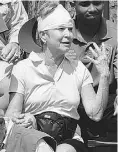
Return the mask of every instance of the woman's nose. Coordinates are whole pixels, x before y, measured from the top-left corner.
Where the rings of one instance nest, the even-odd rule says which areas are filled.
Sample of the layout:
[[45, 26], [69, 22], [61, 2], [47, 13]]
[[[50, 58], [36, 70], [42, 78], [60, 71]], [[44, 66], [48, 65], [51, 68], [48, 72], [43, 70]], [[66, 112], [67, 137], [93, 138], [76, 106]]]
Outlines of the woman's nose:
[[64, 31], [64, 36], [69, 36], [69, 30], [66, 28]]
[[69, 37], [70, 37], [72, 32], [71, 33], [67, 27], [64, 31], [64, 36]]

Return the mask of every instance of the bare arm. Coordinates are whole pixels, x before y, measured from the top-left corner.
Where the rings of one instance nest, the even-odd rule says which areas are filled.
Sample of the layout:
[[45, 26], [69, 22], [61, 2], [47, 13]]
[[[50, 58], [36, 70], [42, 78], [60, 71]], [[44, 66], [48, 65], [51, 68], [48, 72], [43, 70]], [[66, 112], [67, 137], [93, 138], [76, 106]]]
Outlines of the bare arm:
[[18, 114], [22, 113], [23, 101], [23, 95], [19, 93], [10, 93], [10, 103], [6, 112], [6, 116], [11, 117], [15, 116], [14, 115], [14, 113], [20, 113]]
[[8, 64], [8, 63], [1, 60], [0, 61], [0, 71], [1, 69], [0, 74], [0, 109], [3, 109], [5, 112], [9, 104], [9, 91], [10, 79], [11, 81], [10, 77], [13, 66], [13, 64]]
[[98, 71], [100, 75], [99, 85], [98, 89], [97, 94], [95, 92], [92, 86], [92, 84], [89, 84], [83, 87], [81, 91], [81, 93], [83, 104], [85, 108], [85, 110], [88, 116], [92, 119], [96, 121], [99, 121], [101, 118], [106, 107], [108, 101], [109, 89], [109, 69], [107, 61], [107, 56], [106, 56], [104, 48], [101, 50], [95, 45], [94, 47], [96, 48], [96, 52], [92, 49], [90, 47], [91, 51], [95, 57], [96, 58], [92, 59], [89, 57], [87, 58], [91, 59], [89, 60], [95, 64]]
[[23, 103], [23, 95], [19, 93], [11, 93], [10, 96], [10, 103], [7, 110], [5, 115], [8, 117], [11, 117], [13, 122], [15, 122], [17, 124], [26, 128], [32, 128], [32, 127], [36, 129], [37, 128], [36, 123], [35, 117], [31, 114], [29, 113], [22, 113]]
[[[95, 121], [99, 121], [101, 118], [106, 107], [108, 100], [108, 95], [109, 89], [107, 88], [110, 88], [106, 86], [106, 88], [103, 87], [106, 85], [100, 85], [97, 94], [95, 92], [92, 86], [92, 84], [91, 84], [84, 86], [82, 89], [81, 94], [84, 107], [86, 112], [89, 117]], [[104, 84], [105, 84], [104, 81], [104, 77], [102, 81], [101, 79], [101, 83]], [[106, 80], [107, 83], [107, 78], [105, 78]]]
[[5, 112], [9, 104], [9, 93], [8, 92], [9, 88], [9, 84], [10, 80], [8, 77], [6, 77], [1, 81], [0, 82], [0, 109], [3, 109]]

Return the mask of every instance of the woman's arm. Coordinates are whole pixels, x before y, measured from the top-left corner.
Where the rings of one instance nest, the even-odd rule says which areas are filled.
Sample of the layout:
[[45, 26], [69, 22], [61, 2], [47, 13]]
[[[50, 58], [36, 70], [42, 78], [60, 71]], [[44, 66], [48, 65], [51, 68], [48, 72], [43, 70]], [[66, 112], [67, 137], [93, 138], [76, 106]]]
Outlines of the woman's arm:
[[9, 92], [8, 94], [9, 89], [9, 85], [10, 79], [7, 77], [6, 77], [0, 81], [0, 109], [4, 110], [4, 112], [5, 112], [9, 104]]
[[22, 124], [26, 121], [24, 119], [25, 115], [23, 113], [22, 115], [23, 100], [23, 95], [19, 93], [10, 93], [10, 103], [7, 110], [5, 114], [6, 117], [10, 117], [14, 123], [18, 124]]
[[108, 90], [109, 86], [108, 88], [107, 86], [105, 90], [104, 86], [99, 88], [99, 92], [98, 90], [97, 95], [95, 92], [93, 88], [92, 84], [89, 84], [83, 87], [81, 92], [82, 100], [85, 110], [88, 116], [95, 121], [99, 121], [101, 118], [106, 107], [108, 100], [108, 93], [109, 91], [108, 92], [109, 88]]
[[97, 94], [95, 92], [93, 88], [92, 84], [88, 84], [88, 85], [82, 87], [81, 93], [83, 104], [85, 108], [85, 110], [88, 116], [92, 119], [96, 121], [99, 121], [101, 118], [106, 107], [108, 101], [109, 89], [109, 69], [108, 65], [107, 58], [105, 51], [105, 48], [101, 49], [95, 44], [94, 43], [95, 50], [96, 48], [95, 52], [91, 47], [90, 49], [93, 54], [95, 58], [93, 59], [92, 60], [89, 56], [90, 61], [94, 63], [98, 71], [99, 75], [99, 85], [98, 89]]
[[19, 93], [10, 93], [10, 103], [6, 112], [5, 116], [7, 117], [11, 117], [13, 122], [23, 127], [28, 128], [32, 128], [32, 127], [36, 129], [37, 128], [36, 123], [35, 117], [31, 114], [29, 113], [22, 113], [23, 105], [23, 95]]
[[17, 93], [10, 93], [10, 102], [7, 110], [5, 115], [8, 117], [14, 117], [14, 114], [17, 113], [19, 114], [22, 113], [23, 101], [23, 94]]

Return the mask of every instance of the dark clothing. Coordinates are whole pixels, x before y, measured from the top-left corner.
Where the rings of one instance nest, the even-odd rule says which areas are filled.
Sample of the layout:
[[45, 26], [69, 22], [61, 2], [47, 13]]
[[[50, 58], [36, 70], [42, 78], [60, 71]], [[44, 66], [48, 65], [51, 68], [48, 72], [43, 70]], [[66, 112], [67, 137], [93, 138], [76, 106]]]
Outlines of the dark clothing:
[[59, 114], [55, 112], [49, 111], [47, 111], [40, 114], [36, 115], [35, 116], [37, 124], [37, 129], [46, 133], [53, 137], [57, 142], [59, 144], [63, 142], [64, 140], [68, 139], [72, 139], [75, 133], [75, 132], [77, 125], [77, 120], [74, 119], [69, 117], [64, 117]]
[[78, 140], [74, 139], [72, 139], [75, 133], [75, 132], [77, 125], [77, 120], [73, 119], [74, 118], [64, 117], [57, 113], [49, 111], [45, 112], [44, 112], [40, 114], [36, 115], [35, 116], [37, 124], [37, 129], [40, 131], [42, 131], [48, 134], [56, 140], [57, 144], [60, 144], [65, 143], [69, 144], [75, 148], [77, 152], [87, 152], [87, 150], [85, 146], [85, 144]]
[[[74, 49], [77, 55], [77, 58], [80, 59], [89, 70], [93, 78], [94, 83], [93, 84], [95, 90], [96, 92], [98, 87], [99, 81], [99, 75], [97, 70], [93, 63], [89, 62], [85, 57], [86, 54], [92, 57], [92, 55], [90, 51], [88, 50], [88, 46], [91, 45], [92, 42], [94, 42], [98, 44], [98, 46], [101, 46], [102, 42], [104, 42], [108, 57], [110, 72], [110, 78], [109, 85], [110, 83], [109, 92], [109, 99], [108, 104], [103, 116], [102, 120], [99, 122], [95, 122], [88, 118], [88, 117], [85, 112], [83, 107], [82, 104], [79, 106], [78, 111], [80, 115], [80, 118], [79, 123], [81, 127], [82, 130], [84, 130], [83, 133], [85, 136], [85, 130], [87, 130], [97, 135], [103, 136], [109, 129], [113, 131], [113, 130], [116, 131], [117, 124], [116, 121], [116, 117], [113, 116], [114, 108], [114, 102], [116, 95], [117, 84], [116, 80], [118, 76], [117, 63], [118, 54], [117, 53], [117, 31], [113, 23], [103, 18], [102, 18], [100, 27], [98, 31], [95, 36], [91, 39], [89, 40], [85, 40], [78, 29], [76, 29], [77, 20], [75, 20], [75, 27], [73, 31], [74, 35], [74, 41], [73, 39], [72, 49]], [[112, 128], [108, 128], [109, 125], [112, 126], [114, 127]], [[109, 122], [110, 124], [108, 125]]]

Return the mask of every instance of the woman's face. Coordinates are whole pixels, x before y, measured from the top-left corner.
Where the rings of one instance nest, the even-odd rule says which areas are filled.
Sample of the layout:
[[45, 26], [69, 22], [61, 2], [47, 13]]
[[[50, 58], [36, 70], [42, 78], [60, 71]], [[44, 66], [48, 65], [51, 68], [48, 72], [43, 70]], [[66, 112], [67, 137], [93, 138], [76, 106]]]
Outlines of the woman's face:
[[72, 29], [74, 27], [66, 27], [62, 26], [55, 29], [49, 30], [48, 29], [46, 38], [47, 44], [47, 48], [48, 46], [49, 50], [55, 52], [59, 54], [65, 54], [70, 48], [73, 38]]

